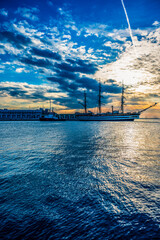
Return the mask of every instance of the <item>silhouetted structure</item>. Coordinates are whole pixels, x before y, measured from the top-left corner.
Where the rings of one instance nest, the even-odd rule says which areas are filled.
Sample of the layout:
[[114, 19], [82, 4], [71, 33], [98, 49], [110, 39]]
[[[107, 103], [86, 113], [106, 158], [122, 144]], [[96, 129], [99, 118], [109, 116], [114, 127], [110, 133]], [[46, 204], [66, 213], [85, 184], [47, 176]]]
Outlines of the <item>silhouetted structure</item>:
[[16, 110], [0, 109], [0, 121], [32, 121], [39, 120], [42, 114], [43, 110], [44, 109], [34, 110]]

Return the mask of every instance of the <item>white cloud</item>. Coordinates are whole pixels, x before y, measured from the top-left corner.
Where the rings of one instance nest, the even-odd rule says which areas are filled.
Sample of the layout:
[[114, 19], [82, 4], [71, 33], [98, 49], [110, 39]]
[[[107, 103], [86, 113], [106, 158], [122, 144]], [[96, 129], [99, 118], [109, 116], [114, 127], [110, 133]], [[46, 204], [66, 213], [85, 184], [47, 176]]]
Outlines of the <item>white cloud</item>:
[[102, 54], [106, 57], [110, 57], [112, 55], [110, 54], [104, 53]]
[[58, 8], [58, 12], [62, 15], [66, 15], [65, 11], [61, 8]]
[[21, 73], [23, 70], [23, 68], [17, 68], [16, 71], [17, 73]]
[[15, 13], [18, 14], [19, 14], [23, 17], [29, 19], [33, 21], [38, 21], [39, 20], [38, 16], [34, 15], [36, 14], [40, 11], [38, 9], [33, 7], [34, 8], [23, 8], [19, 7]]
[[94, 49], [93, 48], [89, 48], [88, 50], [88, 54], [89, 52], [90, 54], [94, 52]]
[[7, 16], [8, 16], [8, 12], [5, 8], [1, 8], [3, 9], [0, 9], [0, 15]]
[[117, 49], [122, 50], [122, 46], [119, 44], [115, 42], [108, 41], [104, 43], [104, 46], [109, 47], [113, 49]]
[[[108, 27], [108, 25], [106, 25], [95, 23], [97, 24], [89, 25], [88, 27], [82, 28], [78, 31], [77, 30], [77, 35], [81, 35], [83, 31], [84, 32], [84, 36], [86, 37], [94, 35], [94, 36], [99, 37], [104, 37], [108, 38], [108, 37], [116, 41], [118, 40], [119, 41], [124, 42], [128, 39], [126, 38], [130, 38], [130, 34], [128, 28], [124, 29], [116, 29], [110, 30]], [[134, 38], [138, 35], [139, 36], [146, 36], [148, 34], [148, 30], [146, 29], [147, 30], [136, 29], [132, 29], [133, 34]]]
[[84, 30], [85, 34], [84, 36], [86, 37], [94, 35], [94, 36], [98, 37], [105, 36], [107, 32], [107, 28], [108, 26], [103, 24], [99, 24], [98, 23], [90, 25], [88, 27], [82, 28], [78, 34], [80, 35]]
[[[117, 61], [105, 65], [95, 74], [95, 78], [99, 78], [103, 81], [107, 79], [113, 79], [120, 83], [123, 81], [125, 85], [132, 86], [131, 97], [136, 96], [139, 94], [144, 94], [143, 101], [146, 97], [145, 93], [148, 94], [148, 101], [158, 101], [158, 94], [160, 97], [160, 72], [159, 68], [160, 64], [160, 47], [159, 43], [160, 37], [160, 30], [158, 27], [156, 30], [152, 30], [147, 36], [136, 42], [135, 49], [133, 45], [128, 45], [123, 53], [121, 53]], [[135, 53], [136, 50], [136, 55]]]
[[3, 45], [5, 52], [8, 52], [6, 53], [13, 55], [11, 54], [17, 55], [23, 52], [21, 51], [23, 50], [17, 49], [17, 48], [12, 46], [12, 44], [8, 43], [0, 43]]
[[71, 40], [71, 35], [63, 35], [63, 39], [64, 38]]
[[58, 11], [61, 16], [65, 17], [64, 21], [65, 19], [67, 23], [68, 24], [75, 23], [73, 20], [72, 16], [71, 11], [67, 10], [64, 8], [58, 8]]
[[5, 66], [4, 65], [0, 65], [0, 73], [3, 73], [5, 69]]
[[62, 26], [64, 29], [66, 31], [70, 29], [76, 31], [78, 31], [78, 29], [77, 29], [75, 21], [73, 19], [71, 11], [70, 12], [67, 8], [66, 10], [66, 6], [63, 7], [65, 8], [58, 8], [57, 10], [60, 15], [59, 19], [58, 20], [58, 24]]
[[69, 24], [65, 25], [65, 28], [70, 29], [76, 31], [78, 31], [78, 28], [73, 24]]
[[160, 22], [158, 21], [156, 21], [151, 25], [155, 26], [160, 25]]
[[29, 71], [24, 68], [17, 68], [15, 71], [18, 73], [22, 73], [23, 72], [28, 73]]
[[1, 55], [5, 54], [5, 52], [3, 48], [0, 48], [0, 53]]

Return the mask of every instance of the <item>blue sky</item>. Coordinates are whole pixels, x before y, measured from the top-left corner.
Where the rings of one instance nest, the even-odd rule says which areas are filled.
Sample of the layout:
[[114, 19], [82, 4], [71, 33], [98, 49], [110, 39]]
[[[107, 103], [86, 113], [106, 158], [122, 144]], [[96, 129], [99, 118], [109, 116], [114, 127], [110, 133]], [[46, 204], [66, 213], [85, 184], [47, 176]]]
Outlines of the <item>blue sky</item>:
[[[49, 106], [48, 102], [51, 98], [56, 111], [69, 110], [71, 109], [76, 110], [82, 107], [77, 102], [82, 100], [84, 89], [87, 93], [88, 107], [96, 111], [97, 101], [98, 82], [101, 81], [103, 93], [104, 111], [108, 110], [113, 104], [118, 108], [120, 107], [119, 101], [121, 90], [121, 83], [123, 79], [126, 86], [126, 109], [140, 109], [159, 100], [160, 91], [159, 86], [160, 78], [159, 74], [160, 58], [160, 18], [159, 14], [160, 4], [160, 0], [123, 0], [128, 14], [131, 30], [130, 32], [121, 0], [104, 1], [100, 0], [88, 1], [71, 0], [65, 1], [58, 0], [38, 1], [0, 1], [0, 108], [36, 108]], [[154, 116], [159, 116], [159, 106], [153, 109], [148, 113]]]

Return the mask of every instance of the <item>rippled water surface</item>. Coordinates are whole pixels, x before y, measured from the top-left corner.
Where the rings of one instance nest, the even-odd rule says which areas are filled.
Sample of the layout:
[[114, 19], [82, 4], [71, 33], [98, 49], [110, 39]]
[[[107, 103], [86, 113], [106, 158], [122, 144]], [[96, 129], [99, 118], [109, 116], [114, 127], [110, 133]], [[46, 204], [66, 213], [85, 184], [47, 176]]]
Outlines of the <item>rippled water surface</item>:
[[142, 120], [138, 122], [0, 122], [0, 235], [0, 239], [90, 239], [137, 239], [158, 239], [159, 235], [160, 210], [159, 205], [160, 195], [159, 191], [160, 169], [160, 120]]

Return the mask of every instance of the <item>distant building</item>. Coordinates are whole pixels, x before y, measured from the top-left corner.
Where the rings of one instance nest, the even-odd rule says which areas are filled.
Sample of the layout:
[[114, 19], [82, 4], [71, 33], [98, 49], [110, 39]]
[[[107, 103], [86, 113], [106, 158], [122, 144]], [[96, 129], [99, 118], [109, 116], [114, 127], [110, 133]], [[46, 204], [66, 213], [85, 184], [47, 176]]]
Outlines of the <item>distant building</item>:
[[39, 120], [39, 119], [42, 115], [43, 110], [42, 109], [36, 110], [16, 110], [0, 109], [0, 121], [32, 121]]

